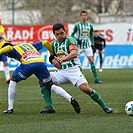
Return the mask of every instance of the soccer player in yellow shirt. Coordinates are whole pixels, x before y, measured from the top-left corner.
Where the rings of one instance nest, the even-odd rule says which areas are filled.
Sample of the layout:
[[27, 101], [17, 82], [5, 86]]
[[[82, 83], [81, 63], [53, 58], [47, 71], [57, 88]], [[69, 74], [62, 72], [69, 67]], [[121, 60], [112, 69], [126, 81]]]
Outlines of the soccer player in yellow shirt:
[[[14, 99], [16, 92], [16, 84], [22, 80], [25, 80], [33, 74], [38, 78], [40, 86], [41, 93], [43, 94], [43, 97], [46, 103], [46, 107], [39, 113], [55, 113], [55, 110], [52, 104], [51, 95], [51, 90], [63, 90], [62, 88], [53, 84], [51, 77], [46, 65], [45, 65], [43, 57], [42, 57], [38, 51], [44, 47], [46, 47], [49, 51], [52, 56], [53, 52], [51, 45], [47, 40], [39, 42], [33, 44], [29, 43], [22, 43], [14, 46], [10, 43], [5, 43], [0, 50], [0, 54], [4, 54], [9, 57], [13, 58], [17, 60], [21, 63], [15, 70], [12, 75], [12, 76], [8, 89], [8, 109], [2, 112], [5, 114], [10, 114], [14, 112], [14, 108], [13, 107], [14, 103]], [[69, 98], [71, 99], [71, 103], [77, 113], [80, 113], [80, 107], [78, 103], [75, 99]], [[67, 97], [71, 97], [68, 93], [67, 96]]]
[[[10, 74], [8, 64], [8, 58], [3, 54], [1, 54], [0, 57], [0, 61], [4, 62], [3, 63], [3, 67], [6, 80], [6, 83], [9, 83], [10, 81]], [[9, 40], [8, 39], [4, 37], [4, 28], [1, 24], [0, 27], [0, 50], [2, 46], [5, 42], [9, 42]]]

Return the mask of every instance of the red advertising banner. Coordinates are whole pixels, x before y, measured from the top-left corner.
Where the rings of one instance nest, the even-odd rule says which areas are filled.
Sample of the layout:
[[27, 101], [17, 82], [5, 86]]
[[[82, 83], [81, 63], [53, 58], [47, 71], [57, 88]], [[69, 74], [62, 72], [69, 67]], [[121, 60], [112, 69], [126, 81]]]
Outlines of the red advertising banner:
[[[52, 29], [53, 25], [51, 24], [45, 24], [43, 25], [27, 26], [4, 26], [5, 30], [5, 35], [8, 39], [12, 41], [13, 44], [16, 44], [24, 42], [31, 42], [31, 43], [43, 40], [53, 41], [55, 38], [53, 34]], [[68, 34], [68, 24], [64, 24], [66, 30], [66, 34]]]

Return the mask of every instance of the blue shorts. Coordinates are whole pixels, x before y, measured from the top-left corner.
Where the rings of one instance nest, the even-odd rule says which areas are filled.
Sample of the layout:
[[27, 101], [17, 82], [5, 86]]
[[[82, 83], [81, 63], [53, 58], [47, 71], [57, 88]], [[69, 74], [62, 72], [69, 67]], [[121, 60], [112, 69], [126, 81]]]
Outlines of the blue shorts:
[[1, 54], [0, 57], [0, 61], [7, 62], [7, 57], [3, 54]]
[[52, 81], [51, 76], [50, 78], [50, 74], [48, 70], [46, 65], [44, 64], [46, 63], [41, 62], [39, 63], [23, 64], [22, 64], [15, 69], [15, 71], [14, 71], [12, 76], [14, 77], [17, 82], [22, 81], [20, 80], [24, 80], [31, 76], [33, 74], [39, 79], [40, 83], [44, 85], [47, 84], [47, 83]]

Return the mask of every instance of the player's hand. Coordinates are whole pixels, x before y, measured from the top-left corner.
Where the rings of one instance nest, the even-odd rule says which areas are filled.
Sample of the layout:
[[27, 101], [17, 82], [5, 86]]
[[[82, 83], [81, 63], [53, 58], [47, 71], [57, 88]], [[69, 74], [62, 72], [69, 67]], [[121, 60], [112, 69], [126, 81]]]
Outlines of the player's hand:
[[66, 56], [61, 58], [54, 56], [54, 60], [55, 59], [60, 63], [64, 62], [66, 60]]
[[52, 62], [55, 68], [56, 67], [57, 69], [61, 69], [61, 66], [59, 61], [55, 59], [53, 59]]

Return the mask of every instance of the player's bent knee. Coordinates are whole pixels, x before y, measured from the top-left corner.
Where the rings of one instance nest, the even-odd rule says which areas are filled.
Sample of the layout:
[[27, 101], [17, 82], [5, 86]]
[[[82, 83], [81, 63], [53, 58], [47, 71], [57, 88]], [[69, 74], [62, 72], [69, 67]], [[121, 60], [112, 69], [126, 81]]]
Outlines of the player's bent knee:
[[88, 84], [86, 79], [84, 78], [80, 78], [75, 85], [77, 88], [81, 88], [79, 87], [84, 84]]

